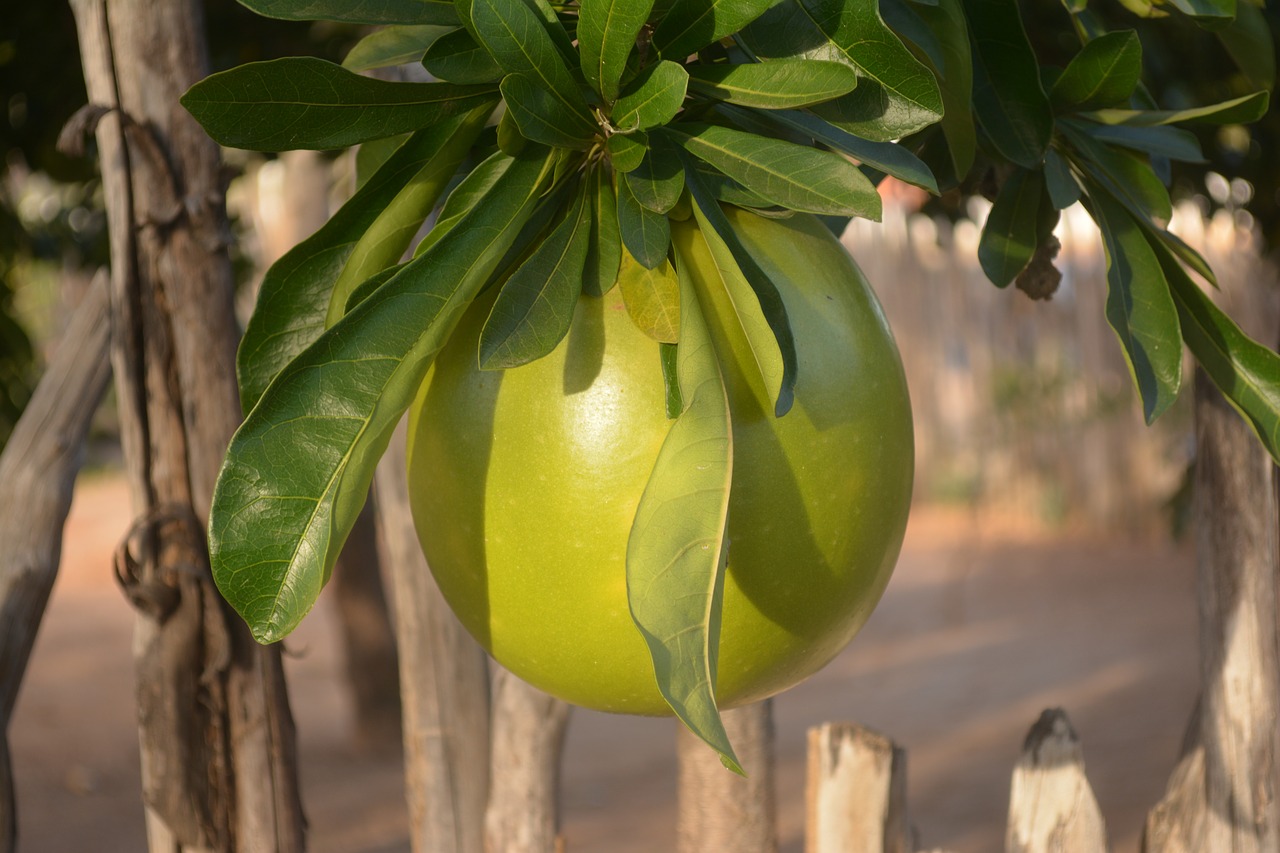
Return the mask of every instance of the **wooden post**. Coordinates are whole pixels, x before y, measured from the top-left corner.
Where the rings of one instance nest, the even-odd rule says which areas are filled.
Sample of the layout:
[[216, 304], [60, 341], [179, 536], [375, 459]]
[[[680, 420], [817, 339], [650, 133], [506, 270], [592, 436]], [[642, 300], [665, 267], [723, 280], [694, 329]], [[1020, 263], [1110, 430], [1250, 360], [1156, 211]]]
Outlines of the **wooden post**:
[[1202, 692], [1183, 752], [1163, 800], [1149, 813], [1144, 840], [1145, 853], [1191, 853], [1210, 850], [1225, 853], [1274, 853], [1280, 846], [1275, 796], [1278, 696], [1276, 604], [1277, 544], [1277, 511], [1273, 463], [1245, 423], [1199, 370], [1195, 384], [1197, 451], [1195, 479]]
[[774, 731], [771, 699], [722, 713], [726, 730], [747, 775], [743, 778], [725, 768], [714, 751], [682, 726], [678, 726], [677, 747], [679, 771], [677, 838], [680, 853], [773, 853], [778, 849], [774, 763]]
[[375, 481], [377, 516], [385, 564], [389, 568], [395, 604], [395, 624], [399, 656], [407, 796], [410, 816], [410, 838], [415, 853], [483, 853], [484, 819], [489, 787], [490, 723], [489, 675], [486, 655], [456, 619], [440, 595], [423, 556], [410, 511], [406, 478], [405, 429], [402, 423], [380, 463]]
[[809, 729], [808, 750], [806, 853], [907, 853], [911, 852], [906, 803], [906, 752], [883, 735], [859, 725], [828, 723]]
[[1023, 752], [1013, 772], [1005, 849], [1007, 853], [1106, 853], [1105, 825], [1097, 802], [1086, 777], [1081, 744], [1063, 709], [1048, 709], [1031, 728], [1024, 743]]
[[111, 242], [112, 365], [119, 398], [122, 440], [137, 522], [117, 555], [116, 572], [138, 614], [135, 643], [144, 800], [151, 849], [166, 852], [202, 849], [284, 853], [303, 849], [305, 828], [297, 786], [294, 735], [277, 647], [260, 647], [214, 589], [205, 550], [204, 525], [223, 454], [241, 414], [233, 364], [238, 333], [232, 308], [233, 287], [218, 149], [178, 104], [180, 94], [208, 71], [201, 5], [194, 0], [70, 0], [78, 28], [83, 66], [97, 135]]
[[485, 821], [485, 853], [558, 853], [564, 849], [559, 834], [559, 782], [561, 757], [570, 711], [569, 705], [530, 686], [500, 667], [495, 674], [490, 796]]
[[73, 482], [80, 466], [87, 429], [109, 382], [108, 283], [105, 275], [97, 277], [78, 308], [48, 368], [0, 457], [0, 606], [0, 851], [11, 853], [17, 840], [13, 782], [8, 758], [7, 728], [34, 642], [59, 567], [64, 524], [71, 504]]

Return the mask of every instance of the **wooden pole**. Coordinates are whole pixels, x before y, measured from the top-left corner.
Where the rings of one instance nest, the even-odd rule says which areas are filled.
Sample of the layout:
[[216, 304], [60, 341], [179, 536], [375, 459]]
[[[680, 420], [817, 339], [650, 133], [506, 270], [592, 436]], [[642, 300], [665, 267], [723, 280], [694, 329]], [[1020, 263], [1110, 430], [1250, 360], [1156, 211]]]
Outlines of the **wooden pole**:
[[59, 565], [64, 525], [70, 506], [75, 476], [81, 465], [84, 442], [92, 416], [104, 394], [110, 374], [107, 358], [109, 339], [107, 276], [97, 276], [75, 313], [50, 364], [0, 456], [0, 604], [0, 851], [11, 853], [17, 840], [13, 782], [8, 759], [7, 728]]
[[1049, 709], [1044, 712], [1028, 733], [1021, 756], [1013, 772], [1005, 849], [1007, 853], [1058, 853], [1065, 850], [1074, 853], [1107, 853], [1105, 825], [1096, 799], [1085, 775], [1083, 753], [1079, 739], [1062, 709]]
[[304, 849], [304, 825], [297, 785], [294, 734], [277, 647], [259, 647], [214, 589], [205, 550], [204, 525], [223, 454], [241, 415], [233, 369], [238, 334], [232, 308], [233, 287], [218, 149], [178, 104], [180, 94], [208, 71], [201, 5], [192, 0], [72, 0], [100, 156], [112, 254], [112, 364], [120, 405], [122, 441], [137, 521], [117, 554], [116, 572], [137, 612], [135, 647], [143, 784], [149, 842], [154, 852], [207, 849], [280, 853]]
[[827, 723], [810, 729], [808, 735], [808, 755], [806, 853], [909, 853], [914, 848], [910, 845], [906, 800], [906, 752], [883, 735], [857, 724]]

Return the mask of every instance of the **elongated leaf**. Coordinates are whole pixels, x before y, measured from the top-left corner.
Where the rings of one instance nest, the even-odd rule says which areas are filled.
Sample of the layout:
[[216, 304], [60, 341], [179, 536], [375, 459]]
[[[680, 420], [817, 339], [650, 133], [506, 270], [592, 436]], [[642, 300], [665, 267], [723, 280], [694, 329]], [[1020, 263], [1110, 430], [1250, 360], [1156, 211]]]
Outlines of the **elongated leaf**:
[[655, 134], [651, 136], [649, 150], [637, 168], [625, 174], [625, 181], [637, 201], [646, 208], [656, 213], [666, 214], [677, 204], [684, 189], [684, 172], [675, 148], [665, 136]]
[[853, 67], [839, 62], [789, 58], [760, 63], [695, 66], [689, 69], [689, 87], [698, 92], [729, 103], [764, 109], [783, 109], [807, 106], [847, 94], [857, 87], [858, 76]]
[[249, 321], [237, 353], [237, 371], [243, 409], [250, 412], [275, 376], [322, 333], [334, 285], [361, 238], [393, 200], [429, 163], [447, 156], [454, 146], [469, 147], [479, 126], [465, 129], [462, 116], [412, 135], [317, 232], [285, 254], [268, 270], [262, 282], [255, 311]]
[[1093, 183], [1089, 192], [1089, 210], [1102, 231], [1107, 258], [1108, 295], [1106, 305], [1106, 317], [1119, 338], [1142, 401], [1146, 423], [1151, 423], [1173, 403], [1180, 387], [1182, 356], [1179, 317], [1163, 270], [1142, 229], [1129, 211], [1102, 188]]
[[979, 261], [988, 278], [999, 287], [1007, 287], [1031, 261], [1038, 243], [1037, 225], [1038, 213], [1044, 188], [1044, 179], [1042, 173], [1019, 169], [1012, 174], [1000, 189], [983, 229], [978, 248]]
[[846, 130], [875, 141], [888, 141], [913, 133], [939, 120], [943, 113], [943, 101], [936, 81], [928, 69], [918, 61], [881, 19], [875, 0], [781, 0], [741, 35], [754, 53], [763, 58], [799, 57], [842, 62], [855, 67], [861, 79], [853, 93], [822, 105], [818, 113]]
[[412, 83], [388, 82], [360, 76], [333, 63], [309, 57], [294, 57], [242, 65], [209, 77], [194, 85], [181, 99], [183, 105], [216, 141], [226, 146], [261, 151], [338, 148], [419, 129], [449, 119], [496, 99], [493, 86], [463, 86], [447, 83]]
[[667, 435], [640, 501], [628, 542], [626, 565], [628, 603], [633, 619], [649, 647], [659, 688], [671, 708], [692, 732], [718, 751], [727, 767], [742, 773], [720, 718], [715, 696], [720, 621], [725, 569], [725, 530], [732, 473], [733, 445], [728, 400], [710, 336], [691, 281], [680, 264], [681, 323], [677, 373], [685, 407]]
[[632, 82], [627, 91], [615, 104], [610, 117], [612, 124], [620, 130], [648, 129], [666, 124], [673, 119], [683, 104], [688, 83], [688, 74], [683, 66], [664, 60], [648, 68]]
[[689, 55], [744, 28], [777, 0], [680, 0], [672, 3], [654, 31], [652, 45], [662, 57], [681, 62]]
[[1080, 122], [1080, 126], [1096, 141], [1120, 146], [1151, 155], [1184, 162], [1201, 163], [1205, 161], [1199, 141], [1191, 132], [1171, 126], [1154, 126], [1104, 125]]
[[437, 217], [435, 224], [419, 243], [415, 251], [415, 257], [422, 255], [462, 220], [474, 205], [479, 203], [505, 173], [513, 161], [512, 157], [499, 152], [492, 155], [471, 170], [466, 176], [450, 193]]
[[1153, 239], [1151, 244], [1159, 259], [1177, 307], [1183, 337], [1197, 360], [1212, 380], [1250, 425], [1273, 459], [1280, 460], [1280, 355], [1251, 339], [1193, 282], [1166, 247]]
[[455, 31], [448, 27], [425, 25], [403, 25], [380, 28], [362, 39], [349, 51], [342, 64], [344, 68], [356, 72], [416, 62], [420, 61], [430, 46], [442, 36]]
[[881, 0], [880, 9], [886, 21], [934, 75], [939, 85], [944, 111], [940, 124], [947, 143], [950, 161], [955, 175], [961, 178], [968, 173], [976, 154], [977, 136], [972, 107], [973, 69], [969, 33], [961, 0], [938, 0], [936, 4], [916, 3], [906, 0]]
[[465, 84], [487, 83], [497, 81], [502, 77], [502, 70], [487, 50], [476, 42], [467, 29], [457, 29], [436, 40], [427, 50], [422, 59], [423, 65], [431, 75], [441, 80]]
[[1261, 9], [1249, 2], [1237, 4], [1236, 17], [1230, 25], [1214, 30], [1216, 35], [1241, 71], [1254, 88], [1269, 90], [1275, 85], [1277, 75], [1275, 49], [1266, 17]]
[[1103, 124], [1116, 125], [1155, 126], [1179, 123], [1217, 125], [1249, 123], [1259, 120], [1267, 111], [1269, 100], [1269, 92], [1258, 92], [1207, 106], [1177, 110], [1142, 110], [1112, 109], [1098, 110], [1084, 115], [1088, 118]]
[[679, 387], [678, 366], [678, 345], [663, 343], [659, 345], [660, 357], [666, 391], [665, 400], [665, 408], [668, 419], [676, 419], [684, 409], [683, 398]]
[[1208, 25], [1215, 25], [1225, 24], [1236, 16], [1237, 0], [1169, 0], [1170, 4], [1188, 16], [1204, 21]]
[[1071, 61], [1051, 89], [1049, 100], [1058, 111], [1085, 110], [1114, 105], [1128, 99], [1135, 89], [1140, 79], [1142, 68], [1142, 48], [1136, 32], [1131, 30], [1110, 32], [1088, 42]]
[[577, 197], [568, 213], [501, 288], [482, 331], [479, 342], [479, 365], [486, 370], [514, 367], [530, 362], [551, 352], [567, 334], [580, 293], [590, 231], [590, 211], [583, 191]]
[[1050, 148], [1046, 153], [1044, 174], [1047, 191], [1052, 204], [1058, 210], [1064, 210], [1080, 200], [1081, 192], [1080, 186], [1072, 174], [1065, 158], [1054, 148]]
[[377, 290], [284, 369], [234, 436], [216, 487], [210, 519], [210, 553], [214, 577], [224, 597], [238, 610], [260, 642], [276, 641], [289, 632], [311, 608], [365, 500], [374, 469], [394, 427], [416, 393], [429, 364], [531, 210], [550, 168], [546, 157], [517, 160], [462, 224]]
[[617, 188], [617, 221], [622, 244], [632, 256], [646, 268], [653, 269], [665, 260], [670, 243], [670, 224], [667, 217], [650, 211], [638, 203], [625, 182], [620, 182]]
[[605, 169], [597, 169], [589, 176], [592, 199], [591, 213], [592, 217], [591, 239], [584, 271], [583, 293], [594, 296], [601, 296], [609, 292], [617, 282], [622, 253], [622, 245], [618, 217], [618, 203], [610, 176]]
[[594, 129], [583, 125], [550, 92], [543, 88], [529, 75], [521, 73], [512, 73], [503, 78], [500, 88], [508, 109], [524, 138], [550, 146], [586, 150], [593, 144]]
[[908, 149], [899, 144], [866, 140], [832, 125], [815, 115], [801, 111], [777, 110], [765, 114], [766, 118], [803, 134], [822, 144], [851, 156], [861, 162], [895, 178], [937, 194], [938, 188], [935, 178], [925, 163]]
[[1153, 237], [1162, 244], [1185, 266], [1195, 272], [1213, 287], [1218, 288], [1219, 284], [1215, 273], [1201, 254], [1176, 235], [1164, 229], [1147, 228], [1148, 238]]
[[265, 17], [289, 20], [322, 20], [361, 24], [423, 24], [458, 25], [458, 18], [451, 0], [240, 0], [241, 4]]
[[636, 40], [653, 7], [653, 0], [580, 0], [577, 33], [581, 66], [587, 81], [602, 97], [607, 106], [616, 99], [627, 60], [636, 44]]
[[499, 66], [509, 74], [522, 74], [558, 101], [569, 124], [562, 129], [573, 137], [594, 135], [596, 128], [581, 92], [569, 71], [565, 58], [556, 45], [539, 15], [522, 0], [472, 0], [470, 12], [473, 24], [481, 42], [492, 52]]
[[1035, 168], [1040, 165], [1053, 132], [1053, 117], [1049, 101], [1040, 84], [1038, 62], [1024, 31], [1016, 0], [964, 0], [964, 8], [973, 33], [974, 103], [978, 122], [998, 152], [1012, 162], [1027, 168]]
[[628, 134], [614, 134], [608, 140], [606, 146], [610, 163], [616, 172], [626, 174], [638, 168], [648, 152], [647, 139], [647, 134], [640, 132]]
[[1097, 181], [1141, 218], [1167, 223], [1172, 214], [1172, 203], [1167, 189], [1148, 163], [1138, 156], [1128, 151], [1097, 142], [1089, 135], [1087, 127], [1068, 120], [1059, 121], [1059, 129], [1077, 150], [1077, 165]]
[[881, 215], [881, 201], [870, 181], [852, 164], [837, 154], [713, 125], [679, 124], [668, 130], [684, 148], [767, 200], [793, 210], [816, 213], [853, 215], [878, 220]]
[[618, 281], [627, 310], [635, 325], [648, 336], [662, 343], [674, 344], [679, 341], [680, 290], [678, 277], [674, 267], [667, 258], [652, 270], [646, 268], [624, 251]]

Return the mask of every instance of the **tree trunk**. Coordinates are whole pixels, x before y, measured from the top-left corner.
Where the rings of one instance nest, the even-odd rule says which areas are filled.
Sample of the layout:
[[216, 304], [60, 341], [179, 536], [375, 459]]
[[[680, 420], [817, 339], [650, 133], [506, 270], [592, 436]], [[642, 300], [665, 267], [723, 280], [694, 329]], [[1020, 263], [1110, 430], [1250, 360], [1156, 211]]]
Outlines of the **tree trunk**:
[[484, 817], [489, 786], [490, 724], [489, 677], [486, 655], [447, 607], [428, 569], [412, 522], [406, 481], [405, 430], [403, 423], [394, 435], [375, 477], [376, 506], [385, 562], [389, 569], [396, 604], [395, 623], [399, 652], [406, 777], [411, 842], [415, 853], [483, 853]]
[[1104, 822], [1096, 799], [1086, 777], [1081, 744], [1063, 709], [1049, 709], [1044, 712], [1028, 733], [1021, 756], [1013, 773], [1005, 848], [1007, 853], [1106, 853], [1107, 847]]
[[0, 605], [0, 851], [11, 853], [17, 840], [13, 783], [7, 748], [7, 728], [35, 639], [59, 567], [64, 524], [70, 507], [74, 479], [81, 464], [83, 447], [90, 422], [106, 388], [109, 377], [108, 285], [105, 276], [98, 277], [85, 295], [54, 357], [0, 457]]
[[678, 727], [677, 744], [679, 771], [677, 838], [680, 853], [774, 853], [778, 848], [776, 826], [774, 771], [774, 731], [771, 699], [722, 713], [726, 731], [747, 776], [739, 776], [725, 768], [714, 751], [683, 726]]
[[1276, 611], [1277, 513], [1272, 461], [1247, 426], [1200, 370], [1196, 372], [1195, 397], [1197, 452], [1195, 492], [1202, 679], [1202, 694], [1181, 758], [1164, 799], [1148, 816], [1144, 844], [1147, 853], [1178, 853], [1210, 850], [1225, 853], [1274, 853], [1280, 846], [1275, 797], [1275, 771], [1278, 703]]
[[278, 853], [303, 849], [304, 823], [297, 789], [294, 735], [277, 647], [259, 647], [213, 587], [205, 545], [204, 527], [221, 458], [240, 417], [233, 368], [237, 336], [218, 149], [178, 104], [180, 94], [208, 71], [201, 6], [193, 0], [70, 0], [79, 29], [82, 58], [101, 159], [112, 252], [112, 364], [119, 397], [122, 441], [137, 521], [116, 556], [116, 572], [138, 614], [135, 639], [143, 781], [149, 839], [153, 850], [215, 849]]

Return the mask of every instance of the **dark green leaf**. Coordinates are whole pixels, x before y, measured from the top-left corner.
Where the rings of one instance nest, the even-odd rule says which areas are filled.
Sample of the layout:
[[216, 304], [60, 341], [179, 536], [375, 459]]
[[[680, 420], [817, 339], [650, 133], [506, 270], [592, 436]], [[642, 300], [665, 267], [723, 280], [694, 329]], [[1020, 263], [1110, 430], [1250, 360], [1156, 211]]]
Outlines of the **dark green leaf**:
[[1111, 125], [1155, 126], [1180, 123], [1219, 125], [1251, 123], [1260, 119], [1267, 111], [1269, 100], [1269, 92], [1257, 92], [1252, 94], [1207, 106], [1178, 110], [1145, 110], [1107, 109], [1088, 113], [1086, 117], [1101, 123]]
[[649, 270], [657, 267], [666, 257], [670, 242], [670, 225], [667, 217], [644, 208], [635, 198], [625, 182], [620, 182], [617, 191], [617, 221], [622, 243], [634, 258]]
[[499, 120], [496, 130], [496, 139], [499, 150], [510, 156], [518, 156], [528, 142], [521, 132], [512, 112], [509, 108], [503, 111]]
[[239, 0], [244, 6], [266, 17], [289, 20], [321, 20], [360, 24], [421, 24], [458, 25], [458, 18], [451, 0]]
[[1071, 172], [1068, 163], [1056, 149], [1050, 148], [1046, 153], [1044, 173], [1047, 192], [1054, 207], [1058, 210], [1064, 210], [1079, 201], [1081, 194], [1080, 186]]
[[1152, 243], [1170, 286], [1180, 319], [1182, 334], [1193, 354], [1214, 383], [1248, 422], [1274, 460], [1280, 461], [1280, 355], [1247, 337], [1188, 276], [1175, 259], [1159, 242]]
[[328, 330], [280, 373], [234, 436], [215, 491], [210, 521], [210, 558], [218, 588], [245, 620], [259, 642], [274, 642], [290, 632], [312, 607], [366, 498], [374, 468], [403, 412], [410, 405], [434, 356], [529, 215], [544, 189], [552, 165], [547, 157], [514, 160], [495, 185], [460, 224]]
[[677, 343], [679, 339], [679, 281], [674, 267], [666, 257], [654, 269], [648, 269], [624, 251], [618, 278], [619, 286], [629, 315], [637, 327], [648, 336], [661, 343]]
[[1168, 0], [1171, 5], [1187, 15], [1202, 21], [1207, 24], [1217, 25], [1229, 22], [1236, 14], [1237, 4], [1236, 0]]
[[[381, 27], [359, 41], [344, 58], [343, 67], [356, 72], [385, 67], [418, 62], [431, 45], [442, 36], [455, 31], [448, 27], [423, 25]], [[474, 81], [452, 81], [457, 82], [478, 82]]]
[[742, 29], [759, 16], [777, 0], [681, 0], [671, 5], [656, 27], [652, 39], [652, 45], [664, 58], [683, 63], [687, 56]]
[[1175, 401], [1181, 382], [1182, 347], [1178, 313], [1162, 268], [1142, 229], [1130, 212], [1103, 188], [1092, 185], [1089, 192], [1089, 209], [1102, 232], [1107, 258], [1108, 295], [1106, 305], [1106, 317], [1119, 338], [1142, 401], [1146, 423], [1151, 423]]
[[665, 136], [655, 134], [651, 137], [649, 150], [637, 168], [625, 174], [625, 181], [637, 201], [646, 208], [656, 213], [667, 214], [678, 202], [684, 187], [684, 173], [674, 147]]
[[689, 87], [698, 92], [729, 103], [764, 109], [783, 109], [806, 106], [828, 100], [849, 93], [857, 86], [858, 76], [853, 67], [839, 62], [785, 58], [761, 63], [694, 66], [689, 69]]
[[581, 192], [562, 220], [503, 285], [486, 321], [479, 340], [479, 366], [486, 370], [515, 367], [532, 361], [550, 353], [567, 334], [580, 293], [590, 231], [590, 211], [585, 192]]
[[1174, 234], [1164, 229], [1147, 228], [1148, 238], [1153, 237], [1162, 244], [1187, 267], [1194, 271], [1216, 289], [1219, 285], [1215, 273], [1200, 253]]
[[1012, 162], [1027, 168], [1037, 168], [1041, 163], [1053, 132], [1053, 116], [1049, 102], [1040, 84], [1038, 62], [1024, 31], [1016, 0], [964, 0], [964, 8], [973, 33], [974, 103], [978, 122], [998, 152]]
[[821, 213], [854, 215], [876, 220], [881, 216], [881, 200], [869, 181], [855, 166], [839, 155], [791, 143], [712, 125], [680, 124], [669, 129], [684, 148], [767, 200], [792, 210]]
[[978, 248], [978, 259], [989, 280], [1000, 287], [1007, 287], [1031, 261], [1038, 243], [1037, 218], [1044, 187], [1044, 179], [1042, 173], [1019, 169], [1006, 180], [995, 200], [983, 229]]
[[681, 325], [678, 352], [678, 379], [686, 408], [671, 426], [640, 500], [627, 546], [626, 568], [628, 601], [632, 617], [649, 647], [659, 688], [672, 709], [691, 731], [719, 752], [723, 762], [736, 772], [742, 773], [721, 721], [715, 698], [716, 669], [725, 568], [725, 530], [732, 473], [733, 446], [728, 400], [712, 343], [688, 273], [680, 264]]
[[1142, 68], [1142, 48], [1136, 32], [1131, 30], [1110, 32], [1086, 43], [1055, 82], [1050, 92], [1051, 103], [1059, 111], [1087, 110], [1114, 105], [1127, 100], [1135, 89], [1140, 79]]
[[674, 419], [678, 417], [684, 408], [678, 377], [678, 345], [664, 343], [659, 346], [661, 363], [666, 391], [666, 414], [669, 419]]
[[1274, 86], [1276, 78], [1276, 66], [1275, 47], [1267, 20], [1261, 9], [1250, 2], [1237, 3], [1237, 13], [1233, 23], [1214, 32], [1253, 88], [1269, 90]]
[[551, 146], [581, 150], [588, 150], [594, 142], [594, 128], [577, 120], [554, 95], [544, 88], [531, 76], [521, 73], [511, 73], [502, 79], [501, 91], [509, 111], [524, 137], [530, 140]]
[[680, 110], [685, 97], [688, 81], [688, 74], [683, 66], [664, 60], [646, 69], [627, 87], [627, 91], [616, 102], [609, 118], [614, 127], [624, 131], [653, 128], [669, 123]]
[[1098, 142], [1089, 135], [1088, 126], [1067, 120], [1058, 123], [1062, 133], [1076, 150], [1078, 167], [1095, 179], [1139, 217], [1164, 223], [1172, 217], [1172, 203], [1166, 188], [1147, 162], [1136, 154]]
[[295, 57], [242, 65], [211, 76], [194, 85], [181, 99], [183, 105], [216, 141], [225, 146], [262, 151], [339, 148], [422, 128], [452, 118], [497, 99], [493, 86], [462, 86], [449, 83], [418, 83], [388, 82], [360, 76], [335, 64], [309, 57]]
[[1080, 126], [1094, 139], [1100, 142], [1120, 146], [1151, 155], [1184, 162], [1201, 163], [1205, 161], [1197, 136], [1188, 131], [1170, 126], [1154, 126], [1148, 127], [1124, 125], [1102, 125], [1082, 122]]
[[607, 105], [616, 99], [627, 60], [636, 44], [636, 40], [653, 7], [653, 0], [580, 0], [577, 32], [581, 66], [587, 81], [602, 97]]
[[648, 152], [646, 134], [641, 132], [630, 134], [615, 134], [610, 137], [606, 146], [609, 156], [610, 163], [615, 171], [621, 173], [629, 173], [638, 167]]
[[584, 273], [583, 293], [593, 296], [602, 296], [610, 291], [616, 283], [621, 262], [622, 248], [617, 209], [618, 204], [608, 170], [598, 169], [591, 174], [589, 184], [592, 194], [592, 223], [591, 238]]
[[449, 194], [432, 228], [419, 243], [415, 251], [415, 257], [424, 253], [463, 219], [473, 206], [479, 203], [499, 180], [510, 165], [511, 157], [500, 152], [492, 155], [471, 170]]
[[861, 79], [854, 92], [819, 107], [819, 114], [850, 132], [878, 141], [889, 141], [913, 133], [941, 119], [943, 112], [942, 96], [932, 73], [919, 62], [880, 18], [876, 0], [781, 0], [742, 34], [750, 49], [762, 58], [798, 57], [842, 62], [855, 67]]
[[431, 75], [441, 80], [457, 83], [485, 83], [497, 81], [502, 77], [502, 70], [487, 50], [478, 44], [466, 29], [457, 29], [439, 39], [429, 47], [422, 60], [424, 66]]
[[344, 314], [349, 312], [366, 299], [381, 286], [400, 272], [407, 264], [398, 264], [380, 271], [352, 290], [345, 307]]
[[429, 165], [454, 155], [459, 145], [464, 154], [484, 121], [483, 117], [466, 127], [461, 117], [413, 134], [316, 233], [289, 251], [269, 269], [263, 279], [255, 310], [249, 321], [237, 354], [237, 372], [244, 412], [250, 411], [277, 374], [323, 332], [334, 286], [360, 240], [405, 187]]

